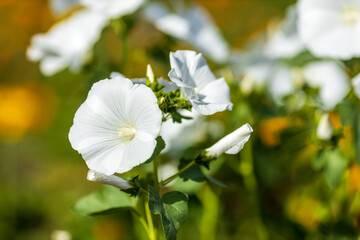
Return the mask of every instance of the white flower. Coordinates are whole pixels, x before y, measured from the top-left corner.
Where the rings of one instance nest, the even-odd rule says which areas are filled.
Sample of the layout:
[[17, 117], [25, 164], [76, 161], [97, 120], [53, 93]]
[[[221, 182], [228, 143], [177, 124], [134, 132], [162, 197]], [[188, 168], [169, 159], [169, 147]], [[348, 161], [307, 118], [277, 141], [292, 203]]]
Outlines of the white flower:
[[31, 40], [31, 44], [27, 52], [28, 58], [33, 61], [41, 61], [40, 68], [43, 74], [49, 76], [70, 67], [70, 71], [77, 72], [83, 64], [87, 62], [91, 56], [91, 50], [93, 46], [100, 37], [102, 28], [106, 25], [106, 20], [103, 16], [88, 10], [83, 10], [74, 14], [67, 19], [56, 24], [45, 34], [36, 34]]
[[355, 94], [359, 99], [360, 97], [360, 74], [359, 74], [355, 76], [352, 81], [352, 85], [354, 89]]
[[155, 27], [166, 34], [187, 42], [194, 46], [195, 48], [213, 60], [219, 63], [223, 63], [227, 61], [230, 55], [229, 47], [221, 35], [208, 14], [205, 10], [197, 6], [190, 7], [183, 11], [178, 7], [174, 7], [177, 12], [173, 13], [168, 10], [164, 5], [157, 3], [151, 4], [145, 9], [145, 15], [148, 20], [154, 23]]
[[81, 4], [90, 9], [94, 11], [96, 11], [102, 14], [106, 17], [110, 19], [113, 18], [117, 18], [126, 15], [130, 14], [136, 11], [146, 0], [80, 0]]
[[223, 78], [216, 79], [201, 54], [197, 54], [193, 51], [176, 51], [175, 53], [171, 52], [170, 55], [170, 61], [172, 69], [169, 73], [169, 77], [175, 84], [181, 88], [182, 96], [190, 101], [196, 111], [204, 115], [209, 115], [226, 110], [232, 110], [232, 103], [230, 102], [229, 87]]
[[227, 135], [212, 146], [210, 148], [206, 149], [208, 155], [212, 157], [218, 157], [224, 153], [231, 154], [237, 154], [243, 147], [247, 141], [248, 141], [253, 130], [249, 124], [245, 124], [233, 132]]
[[298, 11], [299, 19], [298, 26], [301, 38], [313, 54], [319, 57], [330, 57], [343, 59], [347, 59], [360, 56], [360, 46], [359, 42], [360, 30], [360, 1], [354, 0], [300, 0], [298, 3]]
[[317, 62], [311, 63], [305, 66], [303, 70], [304, 77], [306, 82], [312, 87], [319, 87], [320, 91], [319, 93], [320, 97], [321, 103], [326, 110], [332, 109], [345, 97], [349, 90], [348, 78], [346, 74], [340, 66], [334, 62], [328, 61]]
[[89, 170], [87, 176], [87, 180], [100, 183], [114, 186], [124, 190], [131, 188], [132, 188], [128, 180], [123, 179], [114, 175], [108, 175], [94, 171], [95, 170]]
[[297, 27], [297, 23], [298, 19], [297, 15], [296, 8], [292, 6], [292, 7], [288, 8], [285, 20], [280, 24], [273, 29], [264, 47], [265, 47], [264, 51], [267, 56], [275, 58], [291, 58], [303, 51], [305, 47], [303, 42], [300, 38]]
[[121, 173], [126, 172], [149, 159], [155, 149], [156, 143], [155, 139], [158, 135], [160, 130], [162, 119], [162, 113], [157, 104], [157, 100], [151, 89], [143, 85], [134, 84], [128, 79], [117, 77], [113, 79], [106, 79], [95, 83], [90, 91], [86, 100], [77, 111], [74, 118], [74, 123], [69, 132], [69, 137], [72, 147], [80, 153], [90, 169], [109, 175], [113, 174], [116, 172]]
[[330, 120], [329, 115], [330, 114], [326, 113], [324, 114], [323, 114], [319, 122], [317, 130], [317, 135], [319, 139], [326, 140], [330, 140], [333, 134], [333, 126]]
[[50, 0], [50, 3], [49, 3], [51, 11], [56, 15], [59, 15], [66, 11], [70, 8], [78, 4], [79, 4], [79, 0]]

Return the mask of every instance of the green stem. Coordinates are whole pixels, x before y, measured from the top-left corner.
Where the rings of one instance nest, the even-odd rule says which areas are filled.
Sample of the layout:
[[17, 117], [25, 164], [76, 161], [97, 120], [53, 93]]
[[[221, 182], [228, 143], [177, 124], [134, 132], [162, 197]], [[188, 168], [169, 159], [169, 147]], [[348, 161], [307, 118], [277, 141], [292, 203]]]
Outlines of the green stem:
[[148, 228], [149, 232], [148, 230], [149, 239], [152, 240], [156, 240], [156, 236], [154, 227], [151, 213], [149, 208], [148, 201], [147, 202], [145, 198], [144, 204], [146, 217], [147, 218]]
[[153, 168], [154, 174], [153, 172], [154, 178], [154, 188], [158, 193], [159, 191], [159, 184], [158, 169], [158, 159], [156, 156], [153, 160]]
[[192, 161], [183, 168], [173, 175], [166, 179], [160, 182], [161, 187], [162, 186], [165, 186], [172, 181], [181, 174], [187, 170], [191, 167], [196, 163], [194, 159], [193, 161]]
[[247, 148], [241, 151], [241, 159], [239, 171], [243, 175], [244, 179], [244, 183], [246, 188], [249, 193], [250, 203], [253, 203], [253, 209], [255, 214], [255, 218], [258, 228], [258, 236], [260, 240], [268, 240], [268, 234], [266, 228], [263, 223], [261, 219], [261, 211], [258, 193], [257, 180], [254, 171], [254, 166], [252, 148], [252, 139], [250, 138], [247, 144]]

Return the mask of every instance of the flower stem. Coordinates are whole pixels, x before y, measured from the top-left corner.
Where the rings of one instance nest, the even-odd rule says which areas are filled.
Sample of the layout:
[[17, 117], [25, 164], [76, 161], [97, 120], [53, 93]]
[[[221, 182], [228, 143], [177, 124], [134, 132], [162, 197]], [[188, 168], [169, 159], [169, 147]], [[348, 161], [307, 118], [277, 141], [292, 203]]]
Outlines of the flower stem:
[[196, 163], [195, 160], [192, 160], [191, 162], [187, 164], [184, 168], [180, 169], [178, 172], [166, 179], [160, 182], [161, 187], [162, 186], [165, 186], [172, 181], [181, 174], [187, 170]]
[[158, 159], [156, 156], [153, 160], [153, 171], [154, 183], [154, 187], [155, 191], [159, 192], [159, 184], [158, 169]]
[[146, 216], [148, 225], [148, 235], [150, 240], [156, 240], [156, 236], [154, 227], [151, 213], [149, 207], [149, 205], [147, 200], [146, 198], [144, 202], [145, 212]]

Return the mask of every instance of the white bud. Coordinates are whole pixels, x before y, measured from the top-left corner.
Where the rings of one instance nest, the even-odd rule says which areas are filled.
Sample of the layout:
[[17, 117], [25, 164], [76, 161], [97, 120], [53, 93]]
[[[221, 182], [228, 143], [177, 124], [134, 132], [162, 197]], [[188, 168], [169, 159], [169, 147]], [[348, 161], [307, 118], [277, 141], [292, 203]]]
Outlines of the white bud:
[[249, 124], [247, 123], [231, 133], [227, 135], [212, 146], [210, 148], [206, 149], [208, 155], [212, 157], [217, 157], [223, 154], [223, 153], [232, 154], [237, 154], [243, 147], [248, 140], [249, 140], [251, 133], [253, 130]]
[[352, 81], [352, 85], [354, 89], [355, 94], [359, 99], [360, 97], [360, 74], [359, 74], [355, 76]]
[[132, 187], [128, 181], [114, 175], [108, 175], [94, 171], [95, 170], [89, 170], [87, 176], [87, 180], [100, 183], [114, 186], [124, 190], [131, 188], [133, 188]]
[[146, 75], [149, 79], [151, 83], [153, 83], [155, 79], [154, 73], [149, 63], [147, 66], [147, 70]]
[[317, 131], [317, 135], [319, 139], [324, 140], [330, 140], [333, 134], [333, 127], [331, 121], [330, 121], [328, 113], [325, 113], [321, 118], [321, 119], [318, 125]]

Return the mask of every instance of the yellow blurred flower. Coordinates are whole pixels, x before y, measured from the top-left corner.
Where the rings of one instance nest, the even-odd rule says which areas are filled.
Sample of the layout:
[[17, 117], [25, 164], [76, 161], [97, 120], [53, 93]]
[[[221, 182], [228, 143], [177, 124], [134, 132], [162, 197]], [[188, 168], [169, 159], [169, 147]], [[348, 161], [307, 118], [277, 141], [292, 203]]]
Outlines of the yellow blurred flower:
[[349, 193], [354, 193], [360, 190], [360, 165], [359, 165], [356, 163], [354, 163], [349, 169], [348, 186]]
[[280, 144], [280, 135], [281, 131], [287, 128], [291, 125], [291, 119], [290, 119], [286, 117], [278, 117], [280, 118], [276, 118], [266, 119], [262, 121], [261, 122], [259, 126], [259, 132], [260, 138], [263, 144], [269, 147], [274, 147]]
[[38, 84], [30, 84], [13, 87], [0, 86], [0, 97], [2, 101], [0, 101], [0, 141], [11, 142], [19, 140], [29, 129], [41, 129], [47, 126], [52, 118], [54, 105], [54, 97], [50, 90]]
[[285, 211], [287, 216], [291, 219], [300, 224], [309, 230], [316, 230], [320, 222], [326, 218], [328, 212], [325, 206], [321, 202], [316, 199], [309, 196], [303, 196], [296, 194], [294, 194], [288, 199]]

